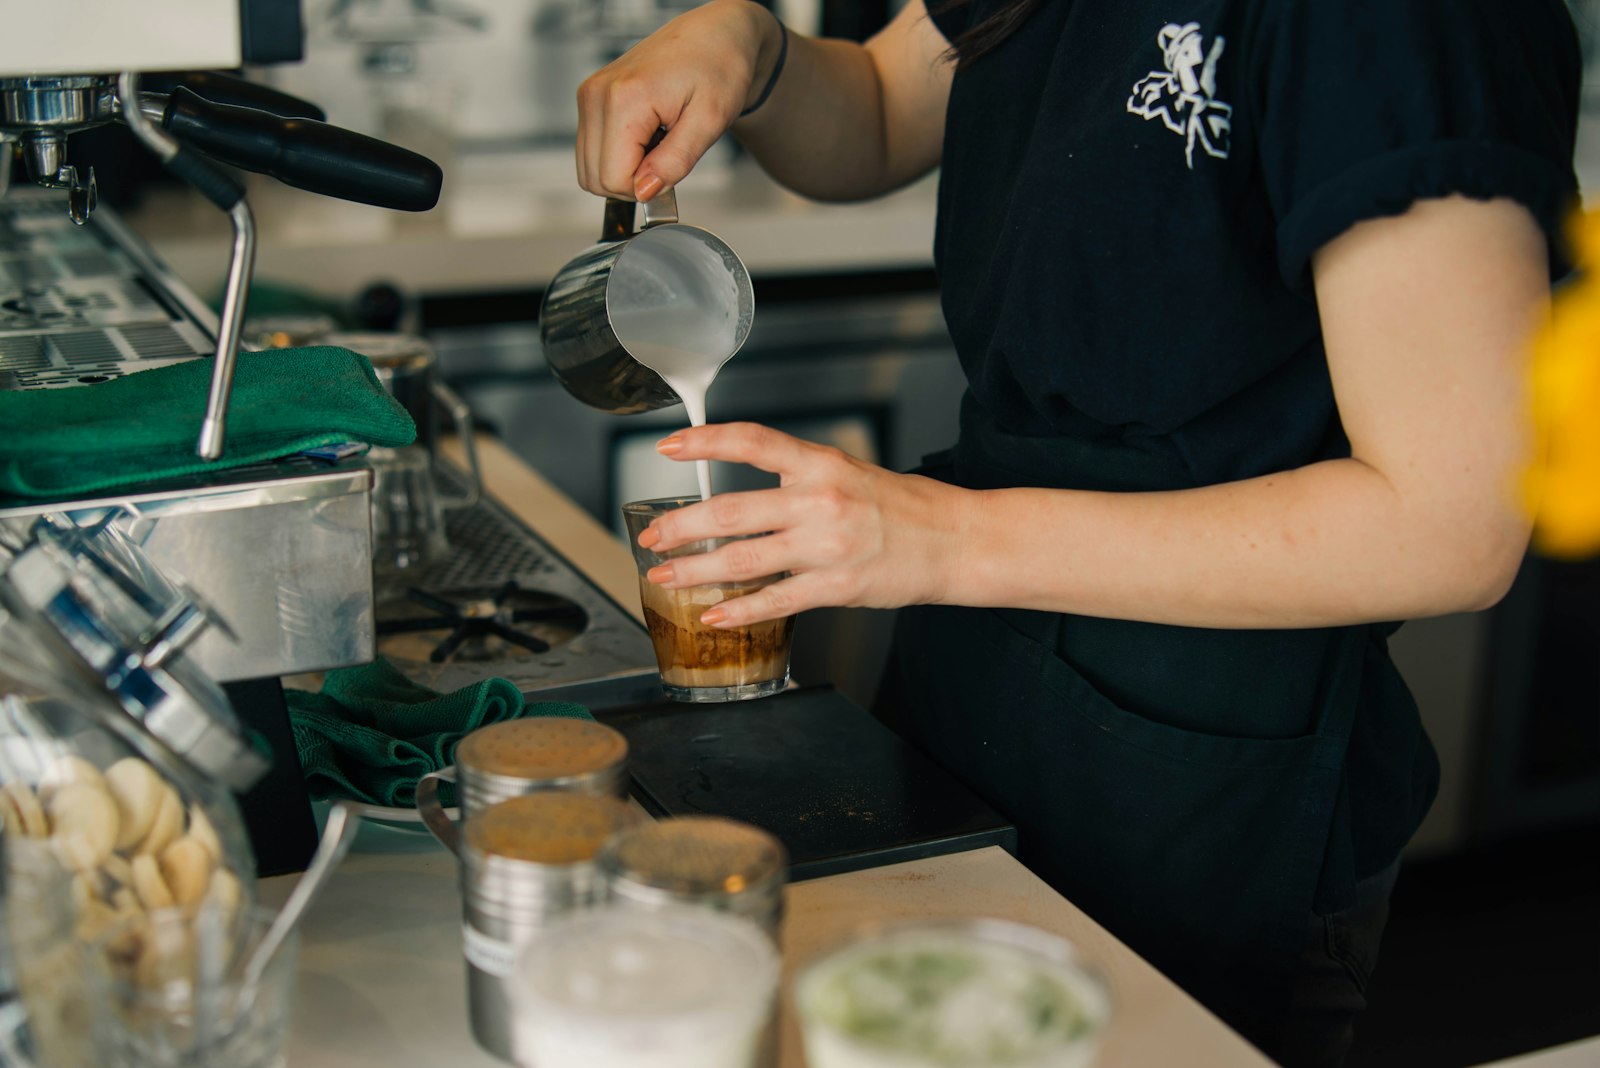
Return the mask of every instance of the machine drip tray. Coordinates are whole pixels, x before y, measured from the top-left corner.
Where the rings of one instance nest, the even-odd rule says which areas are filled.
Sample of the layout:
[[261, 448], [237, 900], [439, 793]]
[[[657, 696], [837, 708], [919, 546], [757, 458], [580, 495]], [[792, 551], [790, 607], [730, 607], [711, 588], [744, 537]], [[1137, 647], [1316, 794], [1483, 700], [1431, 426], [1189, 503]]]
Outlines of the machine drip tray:
[[830, 685], [791, 690], [757, 701], [698, 705], [667, 701], [597, 712], [597, 717], [628, 737], [635, 798], [655, 816], [720, 815], [754, 824], [777, 836], [789, 850], [792, 882], [996, 844], [1015, 853], [1016, 829], [957, 780]]

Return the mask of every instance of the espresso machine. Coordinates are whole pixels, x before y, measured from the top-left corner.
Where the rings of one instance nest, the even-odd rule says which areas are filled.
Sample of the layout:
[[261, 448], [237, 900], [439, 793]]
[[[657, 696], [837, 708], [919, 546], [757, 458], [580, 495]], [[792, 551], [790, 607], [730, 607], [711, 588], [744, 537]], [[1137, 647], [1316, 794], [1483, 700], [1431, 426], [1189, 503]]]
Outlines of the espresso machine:
[[[52, 0], [8, 6], [0, 39], [0, 389], [92, 388], [97, 382], [172, 361], [210, 359], [210, 387], [195, 442], [197, 456], [215, 461], [225, 447], [229, 398], [255, 253], [255, 225], [237, 168], [260, 172], [309, 191], [400, 210], [425, 211], [437, 202], [443, 175], [431, 160], [381, 141], [324, 124], [315, 105], [214, 72], [301, 59], [303, 35], [299, 0]], [[261, 875], [301, 869], [315, 847], [316, 830], [283, 704], [281, 677], [366, 662], [374, 657], [369, 468], [360, 457], [291, 458], [104, 491], [76, 499], [0, 499], [0, 534], [18, 538], [43, 520], [91, 530], [110, 526], [183, 584], [184, 600], [197, 606], [213, 624], [184, 634], [184, 659], [225, 689], [239, 720], [272, 750], [273, 768], [240, 798]], [[233, 234], [220, 317], [195, 296], [109, 208], [97, 208], [97, 183], [118, 179], [74, 166], [69, 153], [74, 133], [119, 121], [174, 174], [229, 216]]]

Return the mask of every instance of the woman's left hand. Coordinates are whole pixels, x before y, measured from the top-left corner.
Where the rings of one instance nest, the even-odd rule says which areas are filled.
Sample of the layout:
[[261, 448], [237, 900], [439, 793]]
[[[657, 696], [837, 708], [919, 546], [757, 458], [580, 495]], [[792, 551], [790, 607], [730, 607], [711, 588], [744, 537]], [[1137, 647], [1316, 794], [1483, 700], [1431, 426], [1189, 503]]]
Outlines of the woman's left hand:
[[922, 476], [897, 474], [851, 457], [838, 449], [807, 442], [757, 424], [738, 423], [686, 428], [657, 443], [658, 452], [680, 462], [705, 459], [748, 464], [780, 476], [780, 488], [720, 495], [658, 518], [640, 534], [639, 545], [660, 552], [702, 539], [755, 534], [767, 535], [733, 542], [707, 553], [677, 558], [650, 571], [649, 579], [669, 588], [755, 579], [787, 571], [787, 577], [755, 593], [722, 603], [701, 618], [720, 627], [741, 626], [822, 606], [891, 607], [942, 601], [952, 566], [961, 559], [972, 493]]

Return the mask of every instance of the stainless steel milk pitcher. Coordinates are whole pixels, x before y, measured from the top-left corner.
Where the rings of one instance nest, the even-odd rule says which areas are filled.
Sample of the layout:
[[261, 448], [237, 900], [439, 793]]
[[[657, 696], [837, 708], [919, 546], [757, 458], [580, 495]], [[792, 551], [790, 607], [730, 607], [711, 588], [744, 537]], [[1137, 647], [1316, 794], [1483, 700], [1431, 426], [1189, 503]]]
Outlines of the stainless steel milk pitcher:
[[706, 230], [679, 222], [675, 192], [669, 188], [644, 204], [644, 225], [634, 233], [635, 202], [607, 198], [600, 241], [567, 264], [549, 284], [539, 316], [544, 356], [553, 374], [571, 394], [592, 407], [618, 414], [631, 414], [679, 403], [680, 398], [655, 371], [636, 360], [629, 347], [640, 342], [694, 346], [698, 337], [710, 334], [731, 340], [735, 352], [749, 334], [754, 314], [753, 288], [748, 270], [727, 244]]

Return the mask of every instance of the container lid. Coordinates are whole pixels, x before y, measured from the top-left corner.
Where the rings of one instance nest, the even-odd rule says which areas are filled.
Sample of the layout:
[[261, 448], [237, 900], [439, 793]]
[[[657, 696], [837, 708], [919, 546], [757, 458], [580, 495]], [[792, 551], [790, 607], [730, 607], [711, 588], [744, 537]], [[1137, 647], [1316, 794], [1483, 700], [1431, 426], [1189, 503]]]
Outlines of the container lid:
[[493, 804], [465, 821], [463, 836], [470, 857], [475, 854], [549, 865], [571, 864], [592, 860], [604, 843], [614, 834], [643, 818], [637, 809], [615, 798], [570, 792], [548, 791], [520, 796]]
[[624, 881], [658, 889], [686, 899], [734, 895], [765, 890], [784, 882], [788, 855], [779, 840], [767, 832], [749, 824], [720, 817], [685, 816], [639, 826], [626, 831], [606, 846], [598, 863], [616, 881]]
[[167, 580], [129, 540], [106, 522], [84, 529], [63, 518], [46, 516], [34, 525], [28, 542], [1, 568], [16, 595], [37, 617], [39, 626], [51, 626], [129, 716], [199, 772], [241, 792], [255, 784], [268, 769], [269, 761], [251, 742], [219, 685], [184, 659], [181, 649], [208, 621], [189, 593]]
[[557, 781], [613, 770], [625, 762], [629, 748], [621, 732], [591, 720], [552, 716], [536, 716], [500, 722], [475, 730], [462, 739], [456, 750], [457, 762], [479, 772], [532, 781]]

